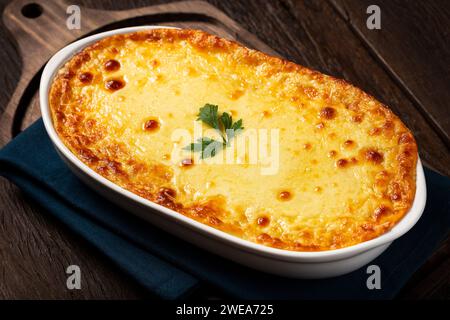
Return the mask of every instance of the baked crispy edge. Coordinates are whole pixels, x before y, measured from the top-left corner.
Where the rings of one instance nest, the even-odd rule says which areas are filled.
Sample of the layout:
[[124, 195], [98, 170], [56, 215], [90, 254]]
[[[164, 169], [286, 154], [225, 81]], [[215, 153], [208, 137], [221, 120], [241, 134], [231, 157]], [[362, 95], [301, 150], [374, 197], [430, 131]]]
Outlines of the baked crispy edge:
[[[321, 73], [280, 58], [268, 55], [261, 52], [244, 47], [235, 42], [218, 37], [198, 30], [182, 29], [153, 29], [128, 34], [114, 35], [103, 39], [85, 48], [68, 61], [59, 71], [54, 80], [49, 95], [49, 102], [53, 123], [58, 134], [67, 146], [59, 114], [59, 105], [70, 100], [71, 90], [70, 81], [85, 62], [90, 59], [91, 54], [106, 48], [116, 42], [120, 42], [128, 39], [135, 41], [172, 42], [180, 40], [185, 40], [198, 49], [206, 52], [217, 51], [225, 51], [231, 53], [243, 63], [256, 66], [264, 63], [269, 66], [269, 72], [280, 72], [297, 73], [327, 84], [331, 84], [335, 87], [352, 95], [358, 97], [358, 101], [375, 102], [371, 107], [366, 102], [362, 108], [360, 103], [355, 105], [355, 111], [364, 112], [376, 112], [393, 121], [399, 128], [394, 137], [399, 145], [399, 152], [397, 153], [398, 169], [394, 178], [390, 180], [398, 186], [396, 192], [401, 192], [401, 199], [395, 203], [400, 208], [388, 216], [375, 229], [362, 230], [358, 237], [358, 241], [350, 239], [337, 247], [320, 247], [308, 248], [267, 236], [261, 242], [267, 245], [289, 250], [312, 251], [325, 250], [348, 246], [377, 237], [389, 230], [408, 212], [414, 200], [416, 188], [416, 166], [418, 158], [417, 145], [413, 136], [409, 130], [397, 116], [386, 106], [379, 102], [373, 97], [345, 81]], [[216, 225], [212, 226], [216, 228], [223, 229]]]

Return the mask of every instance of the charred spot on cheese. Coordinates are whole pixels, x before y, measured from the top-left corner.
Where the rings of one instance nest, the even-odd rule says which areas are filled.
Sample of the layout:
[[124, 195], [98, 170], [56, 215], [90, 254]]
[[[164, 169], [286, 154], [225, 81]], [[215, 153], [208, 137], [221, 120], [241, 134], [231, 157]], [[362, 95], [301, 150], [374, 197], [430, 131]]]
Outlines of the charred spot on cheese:
[[351, 116], [351, 121], [355, 123], [361, 123], [363, 119], [363, 116], [361, 115], [355, 115]]
[[348, 166], [349, 162], [347, 159], [340, 159], [336, 161], [336, 166], [339, 168], [344, 168]]
[[316, 128], [320, 130], [324, 128], [325, 126], [325, 124], [323, 122], [319, 122], [321, 123], [316, 124]]
[[369, 131], [369, 135], [374, 136], [380, 135], [382, 131], [380, 127], [374, 127], [376, 128], [371, 128]]
[[328, 157], [333, 158], [337, 155], [337, 151], [333, 150], [332, 150], [328, 152]]
[[[173, 29], [155, 29], [107, 37], [75, 54], [56, 74], [49, 93], [49, 105], [55, 130], [68, 149], [91, 169], [120, 187], [190, 218], [243, 239], [286, 250], [315, 251], [335, 249], [349, 246], [377, 237], [391, 228], [407, 213], [414, 199], [417, 146], [411, 133], [393, 113], [372, 97], [345, 82], [281, 59], [269, 56], [197, 30]], [[260, 171], [268, 165], [262, 161], [246, 165], [219, 165], [202, 160], [191, 166], [190, 155], [169, 159], [175, 145], [185, 146], [184, 138], [174, 143], [171, 134], [177, 129], [187, 129], [192, 136], [198, 109], [208, 103], [219, 106], [219, 113], [230, 112], [234, 121], [242, 118], [247, 130], [280, 129], [279, 155], [280, 165], [276, 173], [265, 175]], [[104, 66], [109, 58], [121, 64], [116, 74]], [[203, 130], [203, 136], [221, 139]], [[268, 148], [274, 156], [270, 143], [271, 135], [269, 131]], [[267, 226], [263, 218], [269, 219]]]
[[262, 117], [267, 118], [269, 118], [271, 115], [270, 111], [264, 110], [262, 113]]
[[143, 129], [148, 132], [153, 132], [159, 129], [160, 128], [160, 124], [158, 120], [156, 119], [150, 119], [146, 121], [145, 121], [143, 125]]
[[176, 197], [176, 191], [170, 188], [162, 188], [159, 190], [159, 194], [164, 197], [168, 198], [173, 199]]
[[187, 159], [183, 159], [180, 163], [180, 166], [183, 167], [189, 167], [195, 164], [194, 163], [194, 162], [192, 158], [185, 158]]
[[89, 72], [84, 72], [80, 74], [79, 74], [78, 78], [80, 82], [84, 84], [88, 84], [92, 82], [93, 78], [93, 74]]
[[260, 242], [267, 242], [271, 240], [271, 236], [266, 233], [262, 233], [258, 235], [257, 240]]
[[393, 121], [389, 120], [388, 120], [384, 122], [382, 126], [382, 127], [385, 131], [392, 130], [394, 128], [394, 124]]
[[257, 241], [262, 243], [269, 244], [274, 247], [280, 247], [283, 245], [283, 241], [279, 238], [277, 237], [273, 237], [270, 235], [266, 233], [262, 233], [257, 237]]
[[395, 192], [391, 194], [390, 197], [392, 201], [400, 201], [401, 199], [401, 195], [402, 194], [398, 193]]
[[355, 146], [355, 142], [353, 140], [347, 139], [349, 140], [344, 141], [343, 146], [344, 148], [349, 149], [353, 148]]
[[258, 226], [263, 227], [264, 227], [268, 226], [270, 221], [268, 217], [264, 216], [262, 216], [257, 218], [257, 222]]
[[402, 199], [401, 188], [399, 184], [400, 183], [394, 182], [389, 185], [389, 191], [390, 199], [394, 202], [403, 200]]
[[209, 216], [208, 219], [209, 224], [214, 226], [218, 226], [222, 224], [222, 221], [218, 218], [214, 216]]
[[330, 120], [334, 118], [335, 118], [336, 114], [336, 110], [334, 108], [330, 107], [326, 107], [322, 109], [321, 109], [319, 113], [319, 116], [321, 119]]
[[307, 87], [303, 89], [304, 94], [308, 97], [308, 98], [313, 99], [317, 98], [319, 95], [318, 91], [312, 87]]
[[109, 72], [111, 72], [119, 70], [121, 66], [119, 62], [119, 61], [113, 59], [109, 59], [111, 60], [106, 61], [104, 65], [104, 69]]
[[234, 90], [230, 95], [230, 99], [232, 100], [236, 100], [240, 98], [244, 93], [244, 91], [240, 89], [236, 90]]
[[160, 82], [165, 80], [164, 75], [160, 74], [158, 74], [156, 78], [158, 82], [159, 80]]
[[179, 204], [175, 202], [175, 199], [177, 195], [175, 190], [171, 188], [161, 187], [156, 196], [155, 202], [168, 208], [176, 210], [176, 209], [181, 208]]
[[369, 223], [365, 223], [361, 225], [361, 228], [366, 231], [373, 231], [374, 229], [374, 228], [373, 224]]
[[383, 188], [379, 190], [384, 190], [387, 185], [388, 181], [388, 174], [387, 172], [383, 170], [375, 176], [375, 182], [374, 187], [377, 188], [377, 187], [381, 188]]
[[160, 61], [157, 59], [153, 59], [150, 63], [153, 68], [158, 68], [156, 67], [160, 66]]
[[365, 158], [369, 161], [376, 164], [380, 164], [383, 160], [383, 155], [379, 152], [373, 149], [369, 149], [365, 151]]
[[121, 175], [126, 173], [122, 170], [122, 164], [116, 161], [107, 160], [106, 163], [103, 164], [97, 167], [97, 168], [101, 173], [106, 174], [112, 174], [116, 175], [120, 174]]
[[94, 153], [94, 152], [89, 149], [85, 148], [80, 148], [78, 151], [78, 153], [81, 159], [90, 164], [91, 164], [95, 163], [99, 161], [99, 159]]
[[59, 76], [63, 79], [69, 80], [73, 78], [75, 75], [75, 73], [73, 71], [69, 70], [65, 71], [61, 71], [61, 72]]
[[105, 87], [110, 91], [116, 91], [122, 89], [125, 85], [125, 81], [122, 79], [110, 79], [105, 82]]
[[291, 199], [292, 197], [292, 195], [290, 191], [281, 191], [278, 195], [278, 199], [282, 201], [287, 201]]
[[404, 144], [413, 143], [414, 141], [414, 139], [411, 133], [408, 133], [404, 132], [406, 133], [402, 133], [398, 139], [398, 143], [400, 144]]
[[382, 205], [378, 207], [374, 210], [373, 216], [376, 221], [378, 221], [387, 215], [391, 213], [391, 209], [388, 207], [384, 205]]
[[358, 159], [355, 157], [351, 157], [349, 158], [342, 158], [336, 161], [335, 166], [338, 168], [346, 168], [350, 166], [355, 165], [358, 163]]
[[375, 127], [370, 129], [369, 131], [369, 135], [374, 136], [378, 136], [382, 134], [389, 137], [392, 136], [394, 129], [394, 123], [391, 121], [389, 120], [385, 122], [379, 127]]

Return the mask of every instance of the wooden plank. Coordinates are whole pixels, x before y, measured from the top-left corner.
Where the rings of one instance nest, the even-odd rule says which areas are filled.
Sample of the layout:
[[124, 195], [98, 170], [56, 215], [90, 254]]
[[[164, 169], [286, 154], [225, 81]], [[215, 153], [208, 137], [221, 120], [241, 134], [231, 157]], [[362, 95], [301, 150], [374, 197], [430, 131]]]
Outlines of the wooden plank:
[[441, 246], [410, 280], [399, 295], [399, 299], [407, 300], [410, 299], [448, 299], [450, 292], [450, 235], [443, 243]]
[[333, 0], [333, 4], [355, 32], [359, 36], [392, 76], [394, 80], [434, 127], [438, 129], [445, 142], [450, 146], [450, 45], [450, 6], [447, 0], [426, 1], [418, 1], [386, 0], [375, 3], [381, 8], [381, 30], [369, 30], [366, 26], [366, 8], [374, 2], [370, 0], [355, 1], [349, 0]]
[[[108, 260], [100, 255], [90, 244], [76, 236], [68, 229], [24, 198], [19, 190], [3, 178], [0, 178], [0, 200], [1, 204], [0, 209], [0, 299], [127, 299], [142, 298], [150, 295], [121, 273], [117, 273]], [[73, 264], [80, 266], [82, 274], [82, 290], [68, 290], [66, 286], [67, 276], [65, 272], [66, 268]]]

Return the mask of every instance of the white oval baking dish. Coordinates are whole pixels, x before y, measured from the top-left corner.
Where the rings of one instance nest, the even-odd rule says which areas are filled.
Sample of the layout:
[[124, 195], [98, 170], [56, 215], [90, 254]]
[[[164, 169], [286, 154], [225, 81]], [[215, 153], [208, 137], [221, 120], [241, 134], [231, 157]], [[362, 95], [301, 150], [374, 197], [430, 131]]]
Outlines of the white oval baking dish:
[[286, 277], [303, 278], [323, 278], [336, 276], [351, 272], [367, 264], [381, 254], [395, 240], [411, 229], [421, 216], [425, 206], [426, 198], [426, 187], [423, 169], [419, 159], [417, 166], [417, 185], [415, 199], [410, 210], [400, 222], [388, 232], [372, 240], [341, 249], [317, 252], [300, 252], [283, 250], [264, 246], [241, 239], [198, 222], [165, 207], [154, 203], [120, 187], [98, 174], [77, 158], [61, 141], [53, 126], [48, 101], [49, 88], [55, 75], [62, 65], [78, 52], [88, 45], [102, 38], [115, 34], [134, 32], [139, 30], [161, 28], [161, 26], [141, 26], [114, 30], [93, 35], [75, 42], [62, 49], [53, 56], [44, 68], [40, 84], [40, 107], [46, 130], [60, 156], [75, 174], [90, 187], [108, 199], [126, 210], [175, 235], [200, 247], [241, 264], [266, 272]]

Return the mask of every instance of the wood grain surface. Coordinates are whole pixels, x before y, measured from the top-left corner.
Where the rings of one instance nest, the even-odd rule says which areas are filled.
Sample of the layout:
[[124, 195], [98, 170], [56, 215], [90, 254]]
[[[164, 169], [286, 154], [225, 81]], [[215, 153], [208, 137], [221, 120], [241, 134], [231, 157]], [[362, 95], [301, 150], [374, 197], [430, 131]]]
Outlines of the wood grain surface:
[[[212, 21], [199, 21], [198, 26], [244, 42], [239, 36], [243, 34], [250, 44], [260, 45], [257, 38], [262, 39], [267, 45], [263, 50], [275, 49], [279, 54], [293, 61], [331, 75], [345, 79], [373, 95], [393, 109], [413, 131], [419, 144], [421, 158], [428, 165], [450, 177], [450, 151], [449, 71], [448, 26], [450, 22], [450, 4], [444, 1], [417, 2], [409, 1], [378, 1], [382, 14], [382, 30], [368, 30], [365, 26], [367, 16], [366, 9], [370, 1], [332, 0], [301, 1], [295, 0], [234, 0], [227, 1], [213, 0], [209, 1], [239, 25], [227, 29]], [[154, 298], [129, 279], [87, 243], [75, 235], [33, 203], [24, 198], [17, 188], [0, 177], [0, 298], [97, 299]], [[22, 71], [31, 69], [38, 71], [51, 52], [47, 50], [26, 52], [27, 60], [21, 61], [23, 46], [14, 42], [14, 37], [27, 35], [20, 30], [13, 36], [4, 25], [0, 23], [0, 62], [1, 85], [0, 98], [1, 130], [4, 143], [9, 135], [24, 128], [39, 115], [35, 91], [29, 92], [27, 107], [15, 128], [9, 128], [9, 121], [14, 116], [8, 109], [8, 103], [14, 95]], [[450, 298], [449, 239], [447, 239], [432, 257], [414, 276], [398, 298]], [[169, 3], [171, 1], [74, 1], [83, 9], [123, 10], [133, 8], [144, 11], [146, 6]], [[64, 270], [69, 264], [78, 264], [83, 271], [83, 290], [68, 291], [65, 286], [66, 276]], [[226, 297], [220, 290], [206, 285], [194, 298]], [[54, 43], [56, 36], [32, 28], [44, 40]], [[63, 21], [67, 16], [45, 11], [41, 15], [51, 14], [53, 21]], [[112, 10], [102, 16], [105, 20], [118, 18]], [[149, 23], [144, 18], [127, 23]], [[0, 0], [0, 9], [4, 8], [8, 2]], [[70, 34], [75, 40], [80, 34]], [[56, 46], [64, 46], [61, 41]]]
[[405, 1], [397, 0], [389, 2], [389, 10], [383, 10], [383, 30], [388, 28], [389, 32], [372, 32], [366, 28], [364, 19], [365, 9], [374, 2], [370, 0], [355, 1], [346, 0], [342, 1], [333, 1], [334, 5], [345, 20], [350, 24], [351, 28], [384, 66], [395, 82], [406, 94], [417, 108], [425, 117], [439, 131], [448, 147], [450, 143], [450, 121], [449, 110], [450, 92], [449, 88], [450, 78], [450, 48], [449, 44], [450, 36], [448, 4], [447, 0], [419, 1], [412, 1], [405, 6]]

